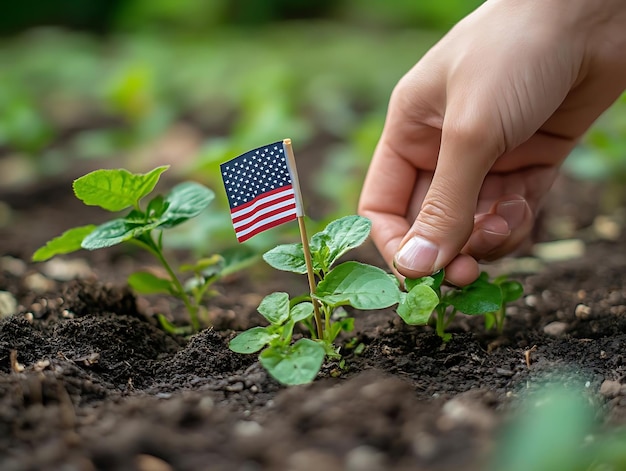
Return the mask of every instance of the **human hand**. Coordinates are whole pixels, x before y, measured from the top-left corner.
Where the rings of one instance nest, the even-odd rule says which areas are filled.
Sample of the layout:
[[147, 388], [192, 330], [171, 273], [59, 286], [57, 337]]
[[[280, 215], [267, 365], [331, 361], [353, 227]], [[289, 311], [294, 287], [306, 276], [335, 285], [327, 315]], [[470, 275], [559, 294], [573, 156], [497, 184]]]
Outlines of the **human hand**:
[[448, 281], [457, 285], [469, 284], [479, 275], [478, 260], [493, 260], [510, 253], [528, 237], [542, 201], [557, 174], [559, 166], [591, 124], [626, 88], [626, 4], [619, 0], [588, 1], [584, 0], [490, 0], [459, 23], [402, 78], [392, 93], [385, 126], [376, 149], [361, 194], [358, 213], [373, 220], [372, 237], [383, 257], [400, 275], [414, 277], [428, 275], [445, 267]]

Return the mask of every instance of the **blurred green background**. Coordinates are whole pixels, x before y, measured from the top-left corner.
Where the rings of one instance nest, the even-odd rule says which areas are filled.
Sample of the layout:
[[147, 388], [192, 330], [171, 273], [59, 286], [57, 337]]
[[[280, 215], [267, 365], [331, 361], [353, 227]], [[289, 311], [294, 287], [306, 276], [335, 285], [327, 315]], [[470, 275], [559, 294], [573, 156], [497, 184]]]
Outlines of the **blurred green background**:
[[[397, 80], [456, 22], [483, 2], [476, 0], [446, 0], [421, 2], [412, 0], [177, 0], [25, 0], [5, 5], [0, 24], [0, 187], [18, 188], [43, 178], [75, 178], [84, 168], [121, 166], [143, 172], [159, 164], [172, 164], [175, 178], [200, 180], [215, 190], [219, 197], [210, 214], [178, 239], [179, 244], [229, 245], [234, 241], [217, 167], [219, 163], [258, 145], [288, 137], [293, 139], [300, 172], [304, 174], [304, 195], [310, 217], [322, 224], [335, 217], [354, 213], [362, 180], [382, 126], [389, 96]], [[571, 168], [581, 176], [626, 181], [625, 99], [603, 118], [577, 153]], [[270, 239], [257, 238], [259, 246], [268, 246], [281, 234], [273, 231]]]

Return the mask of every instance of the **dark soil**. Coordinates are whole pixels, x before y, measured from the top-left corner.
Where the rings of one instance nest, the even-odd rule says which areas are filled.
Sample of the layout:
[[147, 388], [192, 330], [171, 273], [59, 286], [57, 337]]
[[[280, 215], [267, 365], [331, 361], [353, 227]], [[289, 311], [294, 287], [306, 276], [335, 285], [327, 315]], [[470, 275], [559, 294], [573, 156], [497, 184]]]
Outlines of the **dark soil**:
[[[356, 342], [365, 345], [360, 355], [344, 347], [345, 369], [334, 363], [327, 364], [314, 384], [285, 389], [268, 376], [253, 356], [236, 355], [228, 351], [227, 342], [237, 331], [263, 322], [255, 309], [262, 296], [277, 289], [298, 293], [306, 290], [305, 279], [273, 273], [261, 266], [219, 284], [220, 293], [210, 307], [215, 326], [186, 340], [163, 333], [152, 316], [156, 311], [179, 316], [181, 307], [165, 298], [138, 299], [124, 287], [125, 275], [149, 261], [121, 247], [63, 259], [77, 263], [80, 269], [64, 266], [70, 280], [60, 282], [50, 265], [27, 263], [34, 249], [66, 228], [95, 220], [92, 212], [82, 210], [67, 191], [68, 183], [0, 194], [12, 215], [11, 223], [0, 229], [0, 291], [7, 291], [18, 301], [17, 314], [0, 319], [0, 470], [242, 470], [350, 470], [482, 470], [488, 462], [502, 428], [525, 393], [536, 389], [548, 376], [566, 385], [584, 384], [605, 428], [626, 425], [626, 388], [600, 388], [604, 384], [626, 383], [626, 230], [610, 241], [599, 238], [592, 225], [597, 209], [579, 183], [563, 181], [554, 189], [557, 202], [546, 210], [543, 238], [555, 222], [566, 220], [571, 236], [580, 237], [586, 247], [584, 257], [546, 264], [536, 273], [523, 273], [522, 265], [500, 264], [490, 269], [513, 271], [526, 288], [524, 298], [512, 304], [504, 334], [486, 333], [480, 318], [461, 317], [452, 327], [453, 339], [444, 345], [430, 327], [408, 327], [390, 310], [371, 313], [357, 312]], [[383, 266], [373, 247], [368, 246], [355, 253], [357, 259]]]

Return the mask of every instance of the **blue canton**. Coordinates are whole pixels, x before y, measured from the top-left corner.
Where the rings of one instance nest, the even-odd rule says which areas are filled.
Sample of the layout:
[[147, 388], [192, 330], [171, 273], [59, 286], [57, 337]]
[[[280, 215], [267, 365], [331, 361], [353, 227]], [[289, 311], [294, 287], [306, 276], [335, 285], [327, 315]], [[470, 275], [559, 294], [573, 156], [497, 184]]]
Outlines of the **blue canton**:
[[220, 165], [220, 168], [230, 207], [232, 209], [252, 201], [258, 196], [288, 185], [292, 183], [288, 168], [282, 141], [281, 141], [252, 150]]

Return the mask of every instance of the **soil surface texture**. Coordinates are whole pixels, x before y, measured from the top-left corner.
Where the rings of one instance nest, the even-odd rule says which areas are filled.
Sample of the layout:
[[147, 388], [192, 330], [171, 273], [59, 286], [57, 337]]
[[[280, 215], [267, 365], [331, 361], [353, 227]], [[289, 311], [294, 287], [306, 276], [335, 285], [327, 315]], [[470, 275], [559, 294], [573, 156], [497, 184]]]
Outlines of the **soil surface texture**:
[[[5, 212], [10, 211], [10, 223], [0, 227], [0, 309], [6, 314], [0, 321], [0, 470], [5, 471], [47, 470], [232, 471], [283, 470], [312, 471], [486, 470], [503, 428], [514, 419], [520, 400], [550, 378], [568, 387], [583, 384], [597, 412], [598, 427], [610, 430], [626, 425], [626, 236], [620, 211], [598, 217], [592, 188], [562, 178], [554, 189], [554, 203], [547, 206], [538, 239], [569, 238], [583, 252], [557, 254], [561, 260], [549, 261], [528, 257], [520, 261], [506, 260], [487, 269], [507, 272], [524, 284], [524, 297], [510, 305], [503, 335], [485, 331], [482, 318], [459, 316], [451, 328], [452, 340], [443, 344], [432, 328], [405, 326], [392, 309], [374, 312], [353, 312], [357, 326], [342, 348], [345, 364], [327, 363], [313, 384], [289, 388], [279, 385], [261, 367], [255, 356], [230, 353], [227, 342], [240, 330], [264, 323], [256, 308], [262, 297], [276, 289], [299, 295], [307, 290], [305, 277], [275, 272], [261, 264], [220, 282], [209, 309], [214, 326], [189, 338], [175, 337], [160, 330], [154, 316], [158, 311], [176, 319], [183, 307], [165, 297], [139, 298], [127, 289], [124, 278], [134, 270], [153, 264], [152, 260], [123, 247], [63, 257], [39, 265], [28, 261], [36, 247], [70, 227], [94, 221], [94, 213], [73, 199], [68, 181], [0, 193]], [[350, 258], [385, 266], [371, 244], [352, 253]]]

